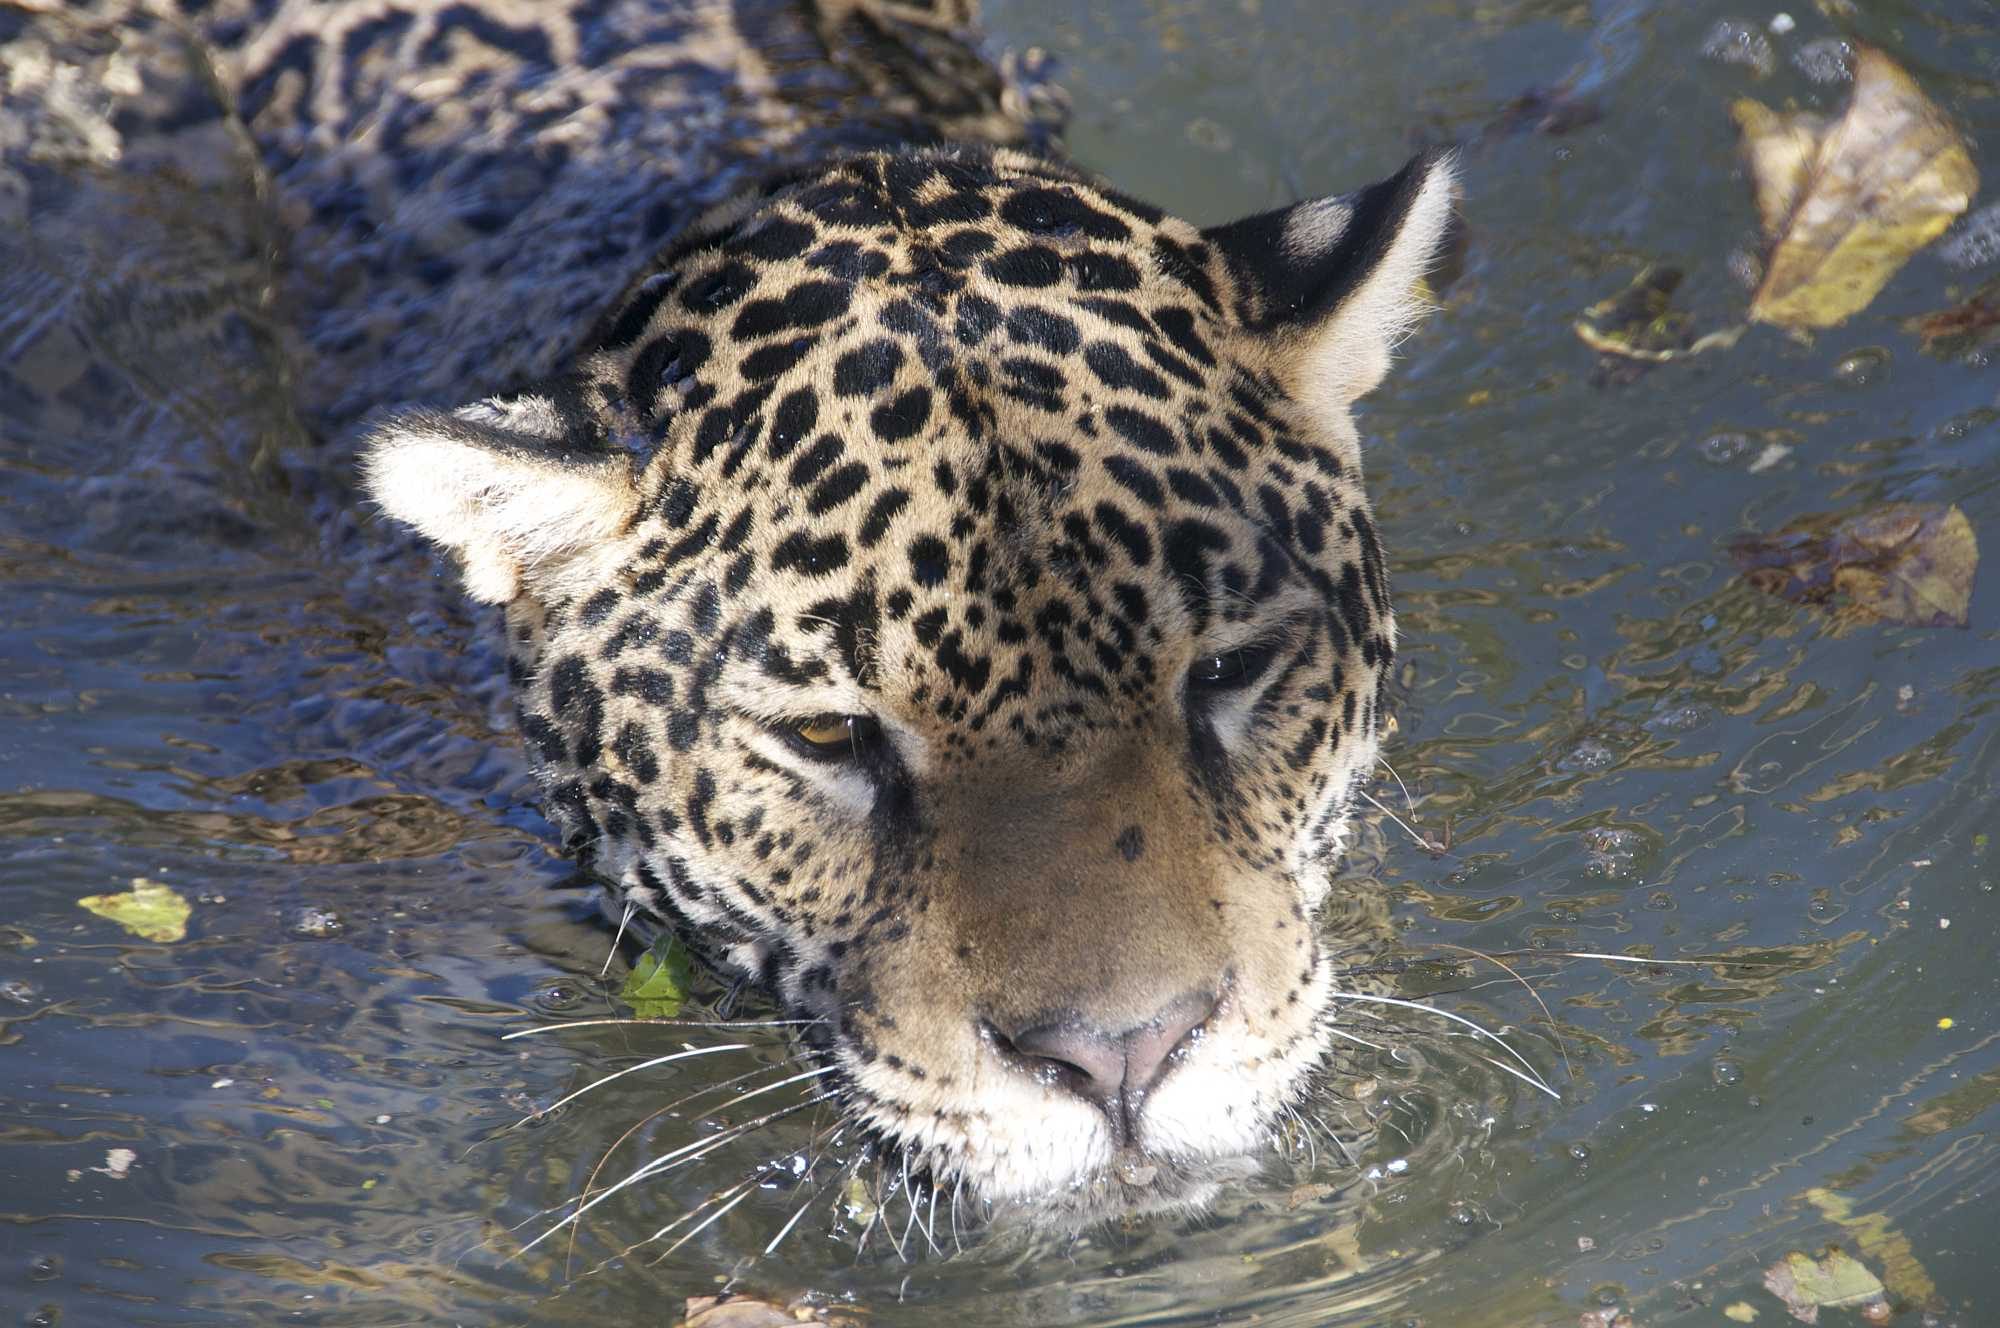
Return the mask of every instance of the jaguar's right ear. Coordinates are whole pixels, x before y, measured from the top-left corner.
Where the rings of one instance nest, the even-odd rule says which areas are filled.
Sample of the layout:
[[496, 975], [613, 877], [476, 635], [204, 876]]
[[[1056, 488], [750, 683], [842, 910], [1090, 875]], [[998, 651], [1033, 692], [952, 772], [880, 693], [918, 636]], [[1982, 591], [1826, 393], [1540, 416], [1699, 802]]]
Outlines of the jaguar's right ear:
[[369, 431], [360, 460], [365, 489], [384, 511], [450, 552], [462, 568], [467, 594], [484, 602], [505, 603], [524, 593], [546, 600], [562, 595], [565, 580], [586, 572], [592, 552], [627, 528], [641, 504], [634, 461], [623, 452], [590, 444], [551, 394], [529, 393], [479, 402], [452, 412], [416, 409], [391, 416]]

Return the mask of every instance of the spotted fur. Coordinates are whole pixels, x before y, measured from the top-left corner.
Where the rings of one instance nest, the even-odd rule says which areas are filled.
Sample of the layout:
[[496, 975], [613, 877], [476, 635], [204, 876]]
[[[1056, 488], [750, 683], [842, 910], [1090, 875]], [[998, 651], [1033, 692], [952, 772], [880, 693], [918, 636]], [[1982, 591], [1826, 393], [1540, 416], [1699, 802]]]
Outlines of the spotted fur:
[[[361, 460], [373, 501], [450, 553], [472, 598], [505, 605], [521, 732], [564, 840], [624, 897], [802, 1016], [852, 1112], [943, 1184], [1074, 1214], [1204, 1199], [1214, 1177], [1257, 1151], [1324, 1051], [1332, 972], [1348, 957], [1320, 923], [1357, 782], [1373, 762], [1395, 626], [1349, 403], [1376, 385], [1413, 319], [1449, 214], [1450, 165], [1424, 156], [1381, 185], [1203, 230], [1118, 193], [1044, 154], [1015, 85], [966, 53], [956, 7], [880, 0], [184, 0], [289, 228], [307, 415], [330, 431], [371, 405], [483, 397], [460, 409], [408, 408], [379, 418]], [[119, 12], [135, 0], [91, 0], [48, 21]], [[852, 745], [807, 741], [843, 723]]]

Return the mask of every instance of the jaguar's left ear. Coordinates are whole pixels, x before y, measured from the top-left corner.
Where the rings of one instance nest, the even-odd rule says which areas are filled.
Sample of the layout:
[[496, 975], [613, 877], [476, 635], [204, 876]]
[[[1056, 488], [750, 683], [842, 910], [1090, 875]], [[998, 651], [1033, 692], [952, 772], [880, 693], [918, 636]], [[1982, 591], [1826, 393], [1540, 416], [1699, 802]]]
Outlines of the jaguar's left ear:
[[453, 556], [463, 570], [465, 590], [473, 599], [503, 604], [525, 594], [547, 603], [598, 575], [595, 557], [625, 530], [641, 505], [635, 465], [624, 452], [600, 444], [571, 392], [558, 385], [491, 398], [449, 413], [419, 408], [388, 416], [374, 427], [362, 444], [360, 467], [367, 492], [387, 515], [407, 524]]
[[1323, 416], [1344, 412], [1349, 402], [1376, 386], [1387, 372], [1392, 350], [1428, 312], [1431, 297], [1422, 279], [1440, 257], [1452, 217], [1455, 170], [1451, 154], [1440, 151], [1417, 155], [1393, 177], [1351, 194], [1303, 202], [1205, 230], [1204, 236], [1226, 261], [1239, 292], [1235, 315], [1247, 328], [1272, 340], [1278, 371], [1289, 389]]

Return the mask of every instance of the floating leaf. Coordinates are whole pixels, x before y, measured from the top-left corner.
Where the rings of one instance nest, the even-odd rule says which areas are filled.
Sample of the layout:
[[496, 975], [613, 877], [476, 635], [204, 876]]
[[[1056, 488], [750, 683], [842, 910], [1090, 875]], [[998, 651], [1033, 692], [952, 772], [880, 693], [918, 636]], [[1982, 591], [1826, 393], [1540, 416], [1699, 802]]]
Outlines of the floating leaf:
[[1672, 297], [1684, 276], [1678, 268], [1650, 264], [1639, 272], [1625, 290], [1591, 306], [1572, 324], [1577, 337], [1601, 355], [1647, 363], [1662, 363], [1734, 344], [1744, 330], [1739, 326], [1694, 338], [1689, 316], [1672, 308]]
[[1837, 1248], [1829, 1248], [1819, 1260], [1795, 1250], [1764, 1271], [1763, 1285], [1783, 1302], [1792, 1317], [1803, 1323], [1816, 1325], [1820, 1308], [1858, 1307], [1866, 1314], [1871, 1306], [1887, 1307], [1884, 1285], [1864, 1266]]
[[1789, 523], [1773, 536], [1743, 536], [1730, 544], [1731, 555], [1752, 586], [1795, 602], [1821, 604], [1839, 596], [1847, 617], [1911, 625], [1966, 627], [1978, 558], [1977, 540], [1970, 522], [1956, 505], [1892, 504], [1855, 515], [1815, 515]]
[[782, 1306], [751, 1297], [737, 1296], [693, 1297], [687, 1299], [685, 1317], [679, 1328], [794, 1328], [798, 1321]]
[[1892, 1226], [1886, 1216], [1880, 1213], [1855, 1214], [1850, 1200], [1829, 1189], [1815, 1187], [1806, 1191], [1804, 1198], [1827, 1219], [1841, 1226], [1864, 1254], [1882, 1267], [1881, 1280], [1892, 1294], [1915, 1305], [1930, 1306], [1938, 1299], [1935, 1283], [1916, 1255], [1910, 1241]]
[[78, 900], [79, 907], [112, 921], [145, 940], [161, 943], [177, 942], [185, 937], [191, 906], [171, 887], [143, 878], [133, 878], [131, 890], [123, 894], [89, 896]]
[[1770, 251], [1764, 277], [1751, 302], [1750, 319], [1796, 328], [1831, 327], [1866, 307], [1910, 256], [1938, 237], [1966, 208], [1977, 189], [1978, 173], [1964, 144], [1941, 111], [1906, 72], [1881, 51], [1862, 46], [1856, 50], [1854, 93], [1845, 114], [1833, 124], [1807, 112], [1778, 112], [1746, 98], [1732, 107], [1752, 174], [1758, 210]]
[[673, 937], [667, 936], [639, 958], [620, 991], [620, 998], [641, 1018], [671, 1018], [678, 1014], [685, 1002], [692, 978], [685, 951]]
[[751, 1296], [729, 1294], [716, 1297], [691, 1297], [687, 1299], [684, 1318], [675, 1328], [795, 1328], [800, 1324], [824, 1324], [842, 1328], [853, 1328], [856, 1320], [846, 1315], [828, 1313], [802, 1302], [785, 1305]]
[[1950, 308], [1905, 320], [1903, 325], [1906, 330], [1919, 337], [1923, 351], [1935, 354], [1953, 354], [1972, 348], [1986, 341], [1993, 328], [2000, 325], [2000, 276], [1987, 281], [1958, 304]]

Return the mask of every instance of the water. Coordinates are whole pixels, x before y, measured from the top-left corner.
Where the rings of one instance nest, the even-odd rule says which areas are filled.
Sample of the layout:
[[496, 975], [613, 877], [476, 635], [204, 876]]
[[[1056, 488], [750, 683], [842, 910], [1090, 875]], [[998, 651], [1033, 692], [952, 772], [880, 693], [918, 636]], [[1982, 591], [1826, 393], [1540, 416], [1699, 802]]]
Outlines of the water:
[[[816, 1137], [802, 1114], [604, 1205], [569, 1266], [560, 1240], [511, 1260], [629, 1127], [680, 1094], [784, 1059], [781, 1037], [619, 1081], [549, 1118], [532, 1113], [604, 1073], [712, 1036], [616, 1028], [505, 1042], [529, 1022], [615, 1013], [594, 896], [551, 849], [509, 734], [491, 631], [402, 546], [356, 533], [290, 412], [283, 327], [249, 199], [222, 140], [181, 188], [79, 170], [34, 233], [59, 238], [11, 276], [3, 337], [17, 370], [68, 406], [0, 429], [0, 887], [10, 904], [0, 930], [0, 1299], [11, 1322], [130, 1324], [652, 1323], [740, 1271], [749, 1290], [853, 1302], [875, 1322], [1563, 1325], [1615, 1304], [1647, 1326], [1710, 1324], [1739, 1302], [1784, 1323], [1760, 1271], [1786, 1253], [1840, 1241], [1880, 1273], [1898, 1237], [1906, 1322], [1985, 1323], [1995, 1315], [1989, 1203], [1997, 1176], [1994, 783], [2000, 760], [2000, 598], [1983, 586], [1968, 630], [1852, 629], [1747, 589], [1731, 575], [1726, 539], [1800, 514], [1894, 501], [1951, 501], [2000, 543], [2000, 379], [1982, 354], [1930, 358], [1900, 326], [1993, 274], [1979, 237], [1916, 259], [1861, 318], [1808, 344], [1760, 329], [1730, 351], [1604, 385], [1568, 323], [1650, 260], [1687, 268], [1682, 304], [1712, 327], [1742, 308], [1731, 257], [1756, 241], [1726, 108], [1735, 96], [1837, 108], [1827, 43], [1865, 38], [1903, 61], [1979, 143], [2000, 140], [2000, 12], [1985, 4], [1792, 6], [1793, 31], [1771, 33], [1772, 6], [1477, 0], [1421, 7], [1295, 3], [990, 0], [995, 43], [1053, 50], [1074, 98], [1073, 150], [1126, 187], [1206, 222], [1381, 175], [1419, 142], [1467, 140], [1468, 268], [1362, 423], [1405, 631], [1398, 734], [1377, 797], [1447, 849], [1433, 855], [1378, 817], [1350, 865], [1349, 887], [1390, 897], [1412, 962], [1403, 989], [1499, 1029], [1564, 1095], [1550, 1103], [1494, 1067], [1500, 1051], [1438, 1029], [1391, 1036], [1342, 1086], [1386, 1125], [1352, 1168], [1326, 1144], [1246, 1186], [1212, 1219], [1103, 1232], [1059, 1250], [993, 1244], [948, 1260], [856, 1235], [823, 1195], [773, 1259], [741, 1266], [808, 1197], [769, 1182], [665, 1260], [604, 1258]], [[146, 944], [75, 905], [143, 878], [169, 883], [194, 905], [186, 940]], [[607, 1176], [723, 1125], [694, 1109], [622, 1143]], [[1770, 43], [1770, 67], [1703, 56], [1724, 20]], [[1551, 959], [1549, 950], [1745, 961], [1730, 967]]]

